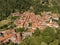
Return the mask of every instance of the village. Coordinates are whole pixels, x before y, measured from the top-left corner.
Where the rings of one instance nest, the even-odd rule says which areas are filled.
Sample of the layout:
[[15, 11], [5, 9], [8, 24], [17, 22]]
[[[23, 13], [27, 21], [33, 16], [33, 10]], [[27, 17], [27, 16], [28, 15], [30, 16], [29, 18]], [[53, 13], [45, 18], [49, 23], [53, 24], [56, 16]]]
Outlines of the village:
[[14, 23], [16, 26], [16, 28], [22, 28], [22, 27], [30, 29], [26, 32], [17, 32], [13, 29], [11, 29], [3, 31], [0, 32], [0, 43], [5, 43], [11, 41], [14, 43], [18, 43], [18, 44], [22, 42], [22, 39], [23, 41], [26, 37], [31, 36], [32, 36], [32, 33], [34, 33], [35, 29], [38, 28], [42, 30], [44, 30], [47, 26], [57, 28], [59, 27], [58, 23], [52, 20], [52, 19], [57, 20], [59, 20], [59, 15], [51, 12], [44, 12], [40, 14], [42, 15], [37, 15], [32, 12], [27, 11], [25, 12], [22, 14], [21, 14], [18, 12], [10, 14], [13, 16], [19, 16], [19, 18], [14, 21]]

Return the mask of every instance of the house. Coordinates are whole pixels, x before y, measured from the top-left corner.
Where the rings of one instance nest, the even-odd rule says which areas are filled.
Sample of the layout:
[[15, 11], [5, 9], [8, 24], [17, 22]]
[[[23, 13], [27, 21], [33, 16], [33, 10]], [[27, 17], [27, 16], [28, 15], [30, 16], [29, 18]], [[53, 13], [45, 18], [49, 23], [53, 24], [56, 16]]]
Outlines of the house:
[[37, 15], [36, 16], [36, 21], [39, 21], [37, 22], [41, 21], [42, 17], [43, 16]]
[[34, 33], [35, 29], [34, 31], [31, 27], [30, 32]]
[[42, 18], [44, 21], [49, 21], [51, 17], [50, 15], [43, 15]]
[[44, 30], [46, 27], [46, 22], [42, 21], [41, 20], [38, 24], [38, 28], [42, 30]]
[[[24, 27], [23, 26], [26, 28], [30, 27], [28, 26], [30, 21], [31, 23], [32, 21], [32, 26], [29, 28], [35, 29], [37, 27], [42, 28], [44, 28], [48, 25], [50, 25], [46, 23], [46, 21], [50, 21], [51, 23], [50, 19], [51, 21], [51, 17], [52, 17], [57, 20], [58, 20], [58, 16], [55, 14], [50, 13], [52, 12], [44, 12], [43, 11], [42, 16], [38, 15], [36, 15], [32, 12], [28, 12], [30, 11], [26, 12], [28, 11], [24, 12], [25, 13], [21, 14], [20, 19], [19, 18], [16, 22], [15, 20], [15, 23], [18, 28], [20, 27]], [[55, 25], [56, 25], [56, 24], [55, 23]], [[41, 27], [39, 27], [39, 26], [40, 26]]]
[[9, 41], [9, 37], [10, 39], [12, 35], [13, 36], [14, 33], [15, 35], [15, 31], [12, 29], [4, 31], [0, 32], [4, 35], [3, 36], [1, 35], [0, 37], [2, 37], [0, 40], [0, 42], [5, 43], [3, 42], [8, 42]]
[[14, 21], [14, 24], [18, 27], [16, 28], [23, 27], [24, 20], [17, 19], [19, 20]]
[[59, 18], [58, 14], [53, 13], [52, 15], [51, 15], [53, 19], [58, 20], [59, 20]]
[[32, 36], [32, 32], [23, 32], [22, 36], [23, 34], [23, 39], [22, 40], [26, 38], [27, 37], [28, 37]]
[[47, 26], [52, 27], [58, 28], [59, 27], [58, 23], [53, 21], [54, 22], [51, 22], [47, 23]]
[[17, 38], [16, 39], [17, 43], [20, 43], [22, 40], [22, 33], [20, 32], [17, 33]]

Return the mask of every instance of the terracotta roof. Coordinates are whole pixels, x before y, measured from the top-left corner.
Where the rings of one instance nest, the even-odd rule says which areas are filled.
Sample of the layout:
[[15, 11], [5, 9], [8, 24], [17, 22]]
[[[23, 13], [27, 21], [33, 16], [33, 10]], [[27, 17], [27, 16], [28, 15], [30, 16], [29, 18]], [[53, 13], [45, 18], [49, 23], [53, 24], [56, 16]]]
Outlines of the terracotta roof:
[[[32, 22], [32, 27], [30, 28], [34, 28], [33, 29], [40, 26], [38, 26], [39, 24], [42, 28], [42, 24], [44, 27], [46, 25], [45, 21], [49, 21], [52, 16], [55, 17], [53, 14], [51, 16], [51, 12], [44, 12], [43, 11], [42, 16], [38, 15], [36, 15], [32, 12], [28, 12], [30, 11], [26, 12], [28, 11], [24, 12], [21, 16], [20, 19], [17, 20], [15, 24], [18, 26], [21, 26], [28, 27], [28, 23], [31, 22]], [[57, 14], [56, 17], [58, 17]], [[50, 15], [49, 16], [49, 14], [50, 14]]]
[[58, 14], [53, 13], [52, 16], [53, 19], [58, 20], [59, 20], [59, 18]]
[[59, 26], [57, 22], [49, 22], [51, 23], [47, 23], [47, 26], [58, 28]]

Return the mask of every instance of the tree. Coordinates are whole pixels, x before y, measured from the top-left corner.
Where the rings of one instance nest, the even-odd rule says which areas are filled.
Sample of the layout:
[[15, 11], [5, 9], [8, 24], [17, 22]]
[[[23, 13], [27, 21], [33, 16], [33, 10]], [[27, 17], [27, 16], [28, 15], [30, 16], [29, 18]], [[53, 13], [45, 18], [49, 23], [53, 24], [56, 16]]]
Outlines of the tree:
[[53, 28], [47, 27], [42, 33], [43, 37], [43, 41], [44, 41], [48, 44], [51, 42], [55, 39], [55, 34], [56, 34]]
[[60, 42], [60, 28], [58, 28], [57, 31], [56, 36], [56, 40], [57, 38]]
[[35, 36], [39, 36], [40, 34], [40, 29], [38, 28], [36, 28], [34, 33], [32, 34]]
[[25, 31], [25, 28], [23, 27], [21, 28], [14, 29], [17, 31], [15, 32], [21, 32]]
[[41, 42], [41, 45], [47, 45], [47, 43], [43, 42]]
[[54, 41], [49, 44], [50, 45], [59, 45], [59, 40], [55, 39]]

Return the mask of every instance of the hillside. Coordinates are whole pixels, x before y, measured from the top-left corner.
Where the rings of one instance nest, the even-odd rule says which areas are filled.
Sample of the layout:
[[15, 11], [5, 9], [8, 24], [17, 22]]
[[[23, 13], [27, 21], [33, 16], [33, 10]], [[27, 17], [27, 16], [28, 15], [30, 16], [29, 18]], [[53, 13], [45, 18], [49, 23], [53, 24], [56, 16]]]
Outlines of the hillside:
[[0, 45], [60, 45], [60, 0], [0, 0]]

